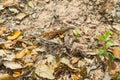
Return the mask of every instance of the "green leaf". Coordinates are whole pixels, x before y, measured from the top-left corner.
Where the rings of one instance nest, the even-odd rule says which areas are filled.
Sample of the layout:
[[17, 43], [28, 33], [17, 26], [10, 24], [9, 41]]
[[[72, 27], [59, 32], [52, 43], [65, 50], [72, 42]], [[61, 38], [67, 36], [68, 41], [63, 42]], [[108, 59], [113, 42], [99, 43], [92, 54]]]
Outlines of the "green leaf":
[[100, 55], [104, 55], [105, 52], [103, 48], [99, 48], [101, 49], [98, 49], [98, 54]]
[[104, 35], [102, 35], [98, 37], [100, 41], [105, 41], [106, 39]]
[[110, 48], [111, 46], [114, 42], [112, 39], [109, 39], [106, 43], [106, 48]]
[[108, 40], [107, 39], [110, 35], [110, 30], [109, 30], [105, 32], [106, 33], [98, 37], [100, 39], [98, 40], [104, 41]]
[[114, 56], [110, 53], [108, 53], [108, 57], [110, 61], [113, 61], [114, 60]]
[[105, 35], [104, 35], [106, 39], [110, 36], [110, 30], [109, 30], [107, 31], [106, 31]]
[[106, 42], [113, 43], [114, 43], [113, 39], [110, 39]]
[[110, 48], [111, 46], [111, 44], [107, 42], [106, 44], [106, 48]]

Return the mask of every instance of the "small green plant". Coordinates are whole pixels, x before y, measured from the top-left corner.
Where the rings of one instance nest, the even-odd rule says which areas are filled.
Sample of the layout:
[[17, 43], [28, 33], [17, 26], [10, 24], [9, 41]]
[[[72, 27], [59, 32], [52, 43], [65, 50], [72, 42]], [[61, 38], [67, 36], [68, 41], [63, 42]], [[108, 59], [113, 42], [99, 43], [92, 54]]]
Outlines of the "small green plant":
[[112, 46], [110, 45], [114, 43], [115, 42], [111, 39], [110, 38], [110, 30], [107, 31], [103, 34], [98, 37], [98, 38], [102, 43], [102, 48], [101, 46], [98, 50], [98, 54], [104, 56], [105, 59], [109, 61], [107, 62], [111, 64], [112, 61], [113, 63], [114, 57], [109, 51], [108, 53], [108, 49]]

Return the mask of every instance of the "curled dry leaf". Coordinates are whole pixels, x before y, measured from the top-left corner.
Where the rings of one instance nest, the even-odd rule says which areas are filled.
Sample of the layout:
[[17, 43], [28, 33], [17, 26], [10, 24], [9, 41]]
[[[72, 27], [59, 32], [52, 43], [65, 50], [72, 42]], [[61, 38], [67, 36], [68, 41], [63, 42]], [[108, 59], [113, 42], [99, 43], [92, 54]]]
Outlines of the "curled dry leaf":
[[15, 78], [20, 76], [20, 72], [14, 72], [12, 76]]
[[114, 56], [116, 57], [120, 57], [120, 51], [119, 47], [113, 47], [113, 50], [112, 51]]
[[6, 30], [6, 26], [5, 28], [4, 26], [0, 28], [0, 35], [2, 35]]
[[46, 55], [47, 59], [46, 60], [47, 64], [52, 72], [54, 72], [55, 68], [58, 66], [56, 60], [55, 56], [51, 55]]
[[16, 54], [15, 57], [16, 59], [20, 59], [24, 57], [27, 53], [28, 56], [30, 53], [30, 51], [26, 49], [23, 49], [23, 50]]
[[44, 78], [52, 79], [56, 78], [53, 76], [53, 74], [51, 70], [47, 65], [44, 64], [42, 65], [38, 68], [37, 68], [35, 72], [36, 72], [37, 75]]
[[80, 59], [76, 57], [72, 57], [71, 59], [71, 63], [74, 64], [78, 62], [79, 60]]
[[0, 80], [12, 80], [12, 76], [11, 76], [8, 74], [4, 74], [0, 73]]
[[22, 67], [22, 65], [18, 63], [15, 62], [5, 61], [4, 60], [3, 65], [7, 68], [9, 68], [14, 70], [17, 69], [21, 69]]
[[70, 68], [73, 69], [78, 69], [74, 67], [73, 66], [70, 62], [71, 61], [65, 58], [61, 58], [60, 62], [66, 65]]
[[19, 37], [21, 33], [19, 30], [15, 29], [14, 28], [13, 33], [12, 35], [7, 37], [7, 39], [12, 40], [13, 40]]

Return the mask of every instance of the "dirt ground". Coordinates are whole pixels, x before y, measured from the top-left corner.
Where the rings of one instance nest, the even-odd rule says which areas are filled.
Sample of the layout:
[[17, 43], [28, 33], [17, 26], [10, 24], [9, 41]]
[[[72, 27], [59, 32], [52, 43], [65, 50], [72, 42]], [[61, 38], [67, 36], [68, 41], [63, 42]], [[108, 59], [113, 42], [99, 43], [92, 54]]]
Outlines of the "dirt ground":
[[[0, 54], [0, 80], [120, 80], [120, 35], [120, 0], [0, 0]], [[101, 55], [98, 55], [98, 49], [102, 47], [105, 43], [99, 41], [98, 37], [109, 30], [110, 32], [109, 39], [112, 39], [114, 42], [106, 51], [113, 55], [115, 58], [112, 64], [109, 60]], [[111, 63], [111, 66], [108, 66], [109, 63]]]

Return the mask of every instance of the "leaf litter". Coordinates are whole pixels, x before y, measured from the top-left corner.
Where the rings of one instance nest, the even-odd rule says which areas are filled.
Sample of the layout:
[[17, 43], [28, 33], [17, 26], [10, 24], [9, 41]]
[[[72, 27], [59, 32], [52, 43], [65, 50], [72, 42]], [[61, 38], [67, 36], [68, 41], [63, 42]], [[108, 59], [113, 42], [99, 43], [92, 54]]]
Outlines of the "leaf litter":
[[[119, 33], [120, 13], [119, 9], [120, 7], [119, 0], [61, 0], [63, 1], [55, 0], [45, 0], [41, 1], [37, 0], [7, 0], [3, 1], [0, 1], [0, 41], [0, 80], [120, 80], [120, 50]], [[98, 49], [102, 49], [100, 51], [102, 53], [107, 52], [110, 53], [106, 56], [98, 55]], [[114, 40], [114, 44], [108, 43], [112, 41], [110, 40]], [[99, 38], [103, 41], [99, 41], [98, 36], [103, 35]], [[104, 40], [107, 35], [108, 39]], [[102, 46], [106, 43], [105, 47]], [[107, 32], [108, 29], [111, 32]], [[108, 48], [104, 50], [103, 48]], [[110, 63], [110, 59], [112, 59]]]

